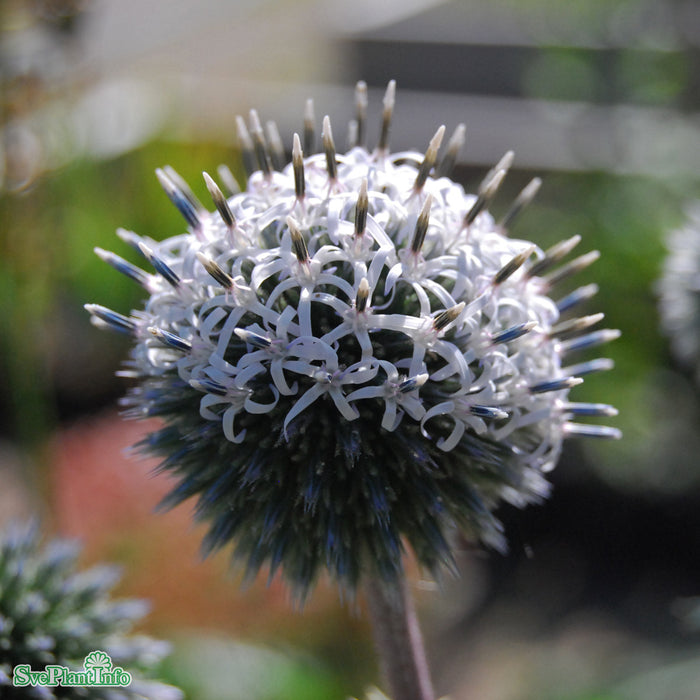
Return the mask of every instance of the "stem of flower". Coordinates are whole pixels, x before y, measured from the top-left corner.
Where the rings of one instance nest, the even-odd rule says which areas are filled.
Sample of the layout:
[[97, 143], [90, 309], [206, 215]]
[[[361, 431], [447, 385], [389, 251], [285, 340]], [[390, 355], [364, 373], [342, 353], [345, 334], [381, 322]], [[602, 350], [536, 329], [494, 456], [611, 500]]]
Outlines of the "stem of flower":
[[389, 588], [385, 582], [372, 578], [366, 584], [365, 591], [372, 623], [375, 645], [380, 658], [382, 669], [392, 700], [434, 700], [435, 696], [433, 690], [423, 643], [412, 599], [404, 577], [396, 588]]

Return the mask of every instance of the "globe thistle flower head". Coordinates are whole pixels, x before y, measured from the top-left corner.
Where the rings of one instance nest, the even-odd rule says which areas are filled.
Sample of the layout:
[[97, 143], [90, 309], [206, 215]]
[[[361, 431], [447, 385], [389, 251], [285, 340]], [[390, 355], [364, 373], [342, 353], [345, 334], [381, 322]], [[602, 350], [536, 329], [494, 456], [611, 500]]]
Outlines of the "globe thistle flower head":
[[570, 355], [618, 336], [614, 330], [590, 330], [603, 315], [562, 320], [562, 314], [596, 293], [595, 285], [584, 286], [556, 302], [549, 295], [559, 282], [596, 260], [596, 251], [564, 262], [579, 240], [577, 236], [543, 252], [533, 244], [507, 237], [506, 229], [535, 194], [540, 181], [531, 181], [499, 223], [486, 211], [513, 160], [510, 152], [486, 175], [476, 194], [468, 194], [448, 176], [465, 136], [460, 124], [440, 157], [445, 128], [440, 126], [424, 151], [389, 152], [389, 133], [395, 98], [393, 81], [386, 92], [377, 148], [366, 148], [366, 89], [358, 85], [357, 116], [349, 128], [350, 149], [339, 154], [328, 116], [322, 120], [322, 150], [316, 154], [313, 105], [307, 104], [302, 137], [293, 135], [291, 164], [276, 168], [284, 159], [278, 139], [266, 138], [256, 113], [236, 121], [248, 180], [240, 192], [226, 167], [219, 171], [227, 195], [205, 174], [215, 208], [209, 213], [170, 167], [157, 171], [161, 184], [188, 224], [188, 232], [159, 242], [121, 230], [120, 237], [139, 252], [152, 273], [99, 249], [99, 256], [145, 288], [149, 295], [144, 309], [125, 316], [101, 306], [87, 305], [95, 323], [133, 336], [135, 343], [127, 374], [137, 382], [126, 402], [129, 417], [161, 416], [165, 424], [141, 445], [146, 452], [163, 457], [162, 468], [179, 479], [165, 503], [168, 507], [195, 495], [197, 517], [209, 523], [205, 552], [234, 541], [235, 554], [253, 574], [264, 564], [283, 573], [302, 597], [323, 568], [350, 590], [366, 572], [390, 582], [401, 573], [403, 548], [408, 544], [420, 563], [435, 573], [452, 562], [451, 535], [457, 529], [494, 547], [503, 546], [502, 530], [492, 511], [504, 500], [522, 506], [547, 496], [546, 472], [556, 464], [564, 438], [574, 435], [618, 437], [614, 429], [575, 422], [578, 415], [613, 415], [611, 406], [569, 402], [568, 393], [589, 372], [610, 368], [609, 359], [567, 365]]
[[[132, 633], [133, 625], [144, 616], [148, 607], [144, 601], [129, 599], [112, 599], [109, 593], [120, 577], [115, 567], [97, 566], [80, 572], [75, 565], [80, 548], [69, 540], [53, 540], [42, 546], [36, 524], [15, 524], [0, 536], [0, 697], [10, 700], [67, 698], [93, 698], [97, 700], [128, 700], [133, 699], [178, 700], [183, 696], [177, 688], [146, 679], [149, 670], [169, 652], [169, 644]], [[60, 686], [54, 687], [12, 686], [12, 673], [15, 666], [27, 663], [35, 673], [52, 664], [82, 672], [84, 658], [96, 651], [110, 656], [113, 663], [129, 672], [132, 678], [129, 686], [96, 688]]]
[[694, 371], [696, 379], [700, 382], [700, 203], [696, 203], [688, 208], [686, 221], [681, 227], [671, 232], [667, 239], [669, 252], [664, 262], [661, 276], [658, 283], [659, 307], [662, 329], [669, 336], [672, 350], [679, 363], [687, 369]]

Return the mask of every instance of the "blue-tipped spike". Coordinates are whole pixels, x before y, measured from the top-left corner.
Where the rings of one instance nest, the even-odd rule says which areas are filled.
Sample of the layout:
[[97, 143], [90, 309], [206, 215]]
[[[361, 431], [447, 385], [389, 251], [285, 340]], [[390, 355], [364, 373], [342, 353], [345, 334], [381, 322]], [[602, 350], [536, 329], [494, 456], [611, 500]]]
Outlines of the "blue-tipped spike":
[[608, 371], [614, 368], [614, 361], [609, 358], [597, 358], [585, 362], [569, 366], [562, 369], [563, 372], [569, 375], [577, 376], [581, 377], [590, 374], [602, 371]]
[[164, 170], [160, 168], [156, 170], [156, 175], [167, 196], [176, 207], [185, 219], [189, 226], [193, 229], [197, 229], [201, 227], [201, 223], [200, 213], [196, 207], [187, 196], [168, 175]]
[[402, 393], [408, 393], [424, 385], [429, 378], [429, 376], [426, 372], [407, 379], [402, 382], [399, 386], [399, 391]]
[[589, 299], [596, 295], [599, 290], [598, 284], [592, 283], [591, 284], [585, 285], [576, 289], [556, 302], [557, 307], [560, 313], [563, 313], [580, 303]]
[[469, 408], [470, 413], [479, 417], [497, 420], [507, 418], [509, 413], [497, 407], [491, 407], [479, 405], [471, 405]]
[[570, 376], [559, 379], [543, 382], [529, 387], [530, 392], [536, 394], [569, 389], [579, 384], [583, 383], [583, 378]]
[[85, 304], [84, 307], [92, 316], [105, 324], [112, 330], [130, 335], [135, 333], [137, 327], [135, 321], [108, 308], [97, 304]]
[[190, 379], [189, 384], [195, 389], [207, 393], [213, 393], [219, 395], [225, 395], [227, 391], [226, 387], [208, 378], [202, 378], [200, 379]]
[[240, 339], [254, 347], [261, 349], [266, 349], [270, 347], [272, 343], [269, 339], [259, 334], [241, 328], [237, 328], [233, 331]]
[[153, 336], [164, 344], [174, 349], [189, 353], [192, 349], [192, 346], [190, 342], [173, 333], [156, 327], [149, 327], [148, 330]]
[[560, 342], [560, 351], [564, 354], [575, 351], [597, 346], [609, 342], [618, 338], [622, 333], [616, 329], [605, 329], [593, 332], [585, 335]]
[[492, 336], [492, 343], [495, 344], [510, 342], [519, 338], [526, 334], [534, 328], [536, 327], [537, 323], [533, 321], [518, 324], [502, 331]]
[[148, 290], [152, 278], [150, 274], [119, 256], [111, 252], [95, 246], [94, 252], [105, 262], [124, 275], [136, 282], [141, 286]]
[[562, 408], [565, 412], [584, 416], [601, 416], [612, 417], [618, 415], [618, 410], [611, 405], [598, 403], [590, 403], [570, 402], [563, 405]]
[[139, 246], [142, 253], [155, 269], [157, 273], [161, 275], [166, 281], [174, 287], [179, 287], [180, 279], [174, 271], [163, 261], [144, 243], [140, 241]]

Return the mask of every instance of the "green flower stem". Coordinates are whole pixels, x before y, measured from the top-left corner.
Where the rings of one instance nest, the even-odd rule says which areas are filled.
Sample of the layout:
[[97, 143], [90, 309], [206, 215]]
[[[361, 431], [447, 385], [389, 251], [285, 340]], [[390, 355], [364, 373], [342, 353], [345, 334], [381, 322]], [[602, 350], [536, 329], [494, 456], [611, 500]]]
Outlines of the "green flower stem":
[[364, 587], [373, 628], [374, 641], [379, 655], [383, 672], [392, 700], [434, 700], [435, 696], [433, 690], [425, 651], [412, 599], [404, 578], [395, 589], [388, 589], [386, 584], [379, 580], [370, 578]]

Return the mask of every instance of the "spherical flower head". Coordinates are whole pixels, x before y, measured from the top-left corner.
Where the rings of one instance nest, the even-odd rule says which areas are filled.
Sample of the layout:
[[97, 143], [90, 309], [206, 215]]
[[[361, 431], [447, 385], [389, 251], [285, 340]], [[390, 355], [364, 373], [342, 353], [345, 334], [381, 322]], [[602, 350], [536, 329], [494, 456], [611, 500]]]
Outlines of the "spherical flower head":
[[[448, 177], [465, 129], [458, 127], [442, 159], [437, 159], [445, 127], [432, 137], [426, 152], [389, 153], [388, 136], [395, 91], [389, 83], [378, 147], [364, 147], [364, 85], [358, 88], [358, 118], [351, 127], [351, 148], [338, 155], [327, 116], [323, 121], [323, 152], [304, 157], [300, 138], [294, 134], [291, 164], [272, 167], [283, 160], [274, 128], [267, 140], [253, 111], [249, 127], [239, 118], [239, 135], [249, 175], [245, 190], [237, 193], [227, 168], [220, 171], [228, 197], [204, 174], [217, 210], [209, 213], [172, 169], [157, 171], [161, 184], [189, 223], [189, 232], [158, 242], [123, 231], [120, 236], [140, 252], [157, 274], [151, 274], [104, 250], [101, 257], [144, 286], [150, 295], [144, 308], [127, 317], [100, 306], [88, 305], [96, 324], [131, 334], [136, 340], [128, 372], [138, 382], [127, 400], [129, 416], [162, 416], [165, 425], [142, 444], [145, 451], [163, 457], [162, 467], [180, 481], [166, 501], [167, 506], [197, 496], [197, 517], [210, 523], [204, 546], [207, 551], [231, 542], [252, 574], [266, 563], [272, 572], [279, 568], [302, 596], [323, 568], [350, 590], [367, 573], [391, 582], [400, 574], [405, 546], [434, 574], [452, 561], [452, 533], [459, 530], [496, 548], [504, 543], [494, 510], [503, 500], [521, 506], [547, 496], [545, 473], [556, 464], [564, 438], [575, 433], [616, 438], [616, 430], [574, 423], [575, 414], [613, 415], [610, 405], [570, 403], [568, 395], [584, 374], [611, 366], [607, 359], [563, 367], [567, 355], [616, 337], [616, 330], [588, 331], [603, 315], [560, 321], [560, 314], [596, 292], [594, 284], [582, 287], [556, 303], [548, 295], [556, 283], [595, 260], [596, 251], [559, 265], [578, 242], [578, 236], [543, 252], [533, 244], [506, 236], [506, 226], [535, 193], [540, 181], [532, 181], [498, 225], [486, 210], [513, 158], [509, 152], [488, 175], [474, 196]], [[309, 105], [305, 125], [306, 151], [314, 145], [313, 116]]]
[[694, 372], [696, 379], [700, 382], [700, 203], [696, 203], [687, 210], [687, 218], [683, 226], [671, 232], [667, 239], [669, 253], [664, 262], [661, 276], [658, 285], [660, 318], [663, 330], [669, 336], [672, 350], [679, 363], [684, 367]]
[[[109, 593], [120, 577], [114, 567], [100, 566], [82, 571], [77, 570], [76, 561], [79, 551], [75, 541], [53, 540], [42, 546], [35, 524], [16, 524], [0, 535], [0, 698], [12, 700], [64, 698], [68, 700], [89, 697], [97, 700], [122, 699], [179, 700], [183, 696], [176, 688], [144, 678], [151, 668], [169, 652], [169, 645], [142, 635], [131, 634], [132, 627], [148, 610], [143, 600], [111, 599]], [[132, 682], [122, 687], [91, 687], [12, 685], [14, 666], [28, 664], [32, 673], [42, 671], [48, 665], [62, 666], [80, 672], [85, 671], [84, 661], [98, 656], [130, 674]]]

